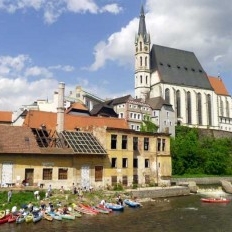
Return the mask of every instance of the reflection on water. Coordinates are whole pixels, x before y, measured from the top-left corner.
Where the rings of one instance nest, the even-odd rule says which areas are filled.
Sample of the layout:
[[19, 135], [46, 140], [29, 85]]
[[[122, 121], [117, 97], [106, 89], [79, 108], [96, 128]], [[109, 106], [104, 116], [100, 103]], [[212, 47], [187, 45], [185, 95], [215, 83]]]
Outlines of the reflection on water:
[[143, 207], [137, 209], [125, 208], [124, 212], [115, 212], [109, 215], [104, 215], [104, 214], [93, 216], [86, 215], [73, 221], [55, 221], [51, 222], [43, 220], [37, 224], [27, 224], [25, 223], [20, 225], [12, 224], [6, 224], [0, 225], [0, 231], [9, 232], [16, 232], [30, 230], [30, 231], [43, 232], [52, 231], [61, 232], [94, 231], [98, 232], [107, 231], [124, 231], [128, 232], [135, 231], [176, 232], [187, 232], [185, 231], [194, 232], [231, 231], [232, 225], [231, 215], [232, 209], [232, 203], [226, 204], [218, 204], [202, 203], [200, 200], [201, 196], [197, 194], [198, 195], [194, 195], [183, 197], [179, 197], [159, 200], [143, 203]]

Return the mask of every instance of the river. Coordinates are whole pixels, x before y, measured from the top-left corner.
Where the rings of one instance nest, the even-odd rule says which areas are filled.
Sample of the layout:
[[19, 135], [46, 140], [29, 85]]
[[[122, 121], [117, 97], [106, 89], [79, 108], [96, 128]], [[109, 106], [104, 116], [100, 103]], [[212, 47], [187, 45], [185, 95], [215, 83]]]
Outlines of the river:
[[[64, 221], [55, 221], [51, 222], [44, 220], [35, 224], [31, 223], [15, 224], [10, 224], [8, 223], [0, 225], [0, 231], [6, 232], [33, 231], [40, 232], [46, 232], [50, 231], [63, 232], [92, 231], [96, 232], [109, 231], [119, 231], [134, 232], [138, 231], [143, 232], [147, 231], [164, 232], [227, 232], [232, 230], [232, 201], [228, 204], [216, 203], [202, 203], [199, 199], [203, 196], [200, 194], [187, 196], [175, 197], [164, 199], [159, 199], [143, 203], [143, 207], [135, 209], [126, 207], [124, 212], [114, 212], [108, 215], [103, 214], [94, 216], [85, 215], [72, 221], [62, 220]], [[228, 194], [227, 198], [232, 198], [232, 196]]]

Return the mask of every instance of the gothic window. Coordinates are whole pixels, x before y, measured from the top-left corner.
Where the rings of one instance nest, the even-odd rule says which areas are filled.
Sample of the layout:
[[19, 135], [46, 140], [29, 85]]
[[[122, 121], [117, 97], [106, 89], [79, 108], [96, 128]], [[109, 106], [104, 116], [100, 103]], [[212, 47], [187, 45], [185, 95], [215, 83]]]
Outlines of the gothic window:
[[147, 57], [145, 57], [145, 65], [147, 68]]
[[220, 109], [221, 116], [224, 116], [224, 105], [222, 99], [220, 101], [221, 111]]
[[207, 96], [207, 112], [208, 116], [207, 114], [208, 120], [208, 125], [211, 126], [212, 124], [212, 110], [211, 97], [209, 93]]
[[192, 123], [192, 113], [191, 110], [192, 112], [191, 107], [192, 109], [191, 104], [191, 96], [190, 92], [187, 92], [187, 123], [190, 124]]
[[177, 117], [181, 117], [181, 103], [180, 92], [178, 89], [176, 92], [176, 111]]
[[148, 84], [148, 76], [146, 76], [146, 84]]
[[197, 95], [197, 111], [198, 115], [197, 113], [198, 120], [198, 124], [201, 125], [202, 125], [202, 102], [201, 95], [199, 92]]
[[140, 66], [142, 66], [142, 57], [140, 57]]
[[142, 51], [142, 41], [141, 43], [140, 41], [139, 46], [140, 51]]
[[142, 85], [142, 74], [140, 77], [140, 82]]
[[230, 117], [229, 110], [230, 110], [229, 107], [229, 103], [227, 99], [226, 104], [226, 116], [229, 117]]
[[168, 102], [166, 103], [170, 103], [170, 91], [167, 87], [167, 89], [165, 89], [165, 100]]

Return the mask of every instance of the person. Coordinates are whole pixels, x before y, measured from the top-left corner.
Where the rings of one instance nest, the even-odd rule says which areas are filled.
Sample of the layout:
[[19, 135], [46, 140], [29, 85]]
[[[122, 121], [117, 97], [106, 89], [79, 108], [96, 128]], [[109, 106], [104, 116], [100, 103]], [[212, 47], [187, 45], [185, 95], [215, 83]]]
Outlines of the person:
[[84, 198], [83, 197], [82, 187], [81, 189], [80, 187], [78, 194], [80, 199]]
[[47, 195], [49, 198], [52, 194], [52, 189], [50, 184], [47, 191]]
[[72, 194], [77, 194], [77, 189], [74, 183], [73, 182], [72, 189]]
[[64, 189], [62, 185], [61, 187], [60, 189], [60, 193], [64, 194], [62, 193], [64, 193]]
[[122, 200], [120, 195], [118, 195], [116, 202], [117, 204], [122, 205], [123, 205], [123, 200]]
[[68, 214], [69, 212], [67, 205], [64, 205], [63, 209], [62, 210], [63, 214]]
[[102, 199], [100, 203], [100, 205], [104, 207], [105, 209], [105, 203], [106, 203], [104, 199]]
[[30, 201], [27, 207], [30, 213], [31, 212], [33, 211], [33, 203], [31, 202]]
[[35, 200], [36, 199], [40, 198], [39, 197], [39, 191], [37, 189], [34, 193]]
[[44, 201], [41, 200], [40, 205], [41, 210], [44, 211], [46, 210], [46, 203], [45, 205]]
[[8, 203], [11, 202], [12, 194], [12, 190], [9, 190], [8, 193]]

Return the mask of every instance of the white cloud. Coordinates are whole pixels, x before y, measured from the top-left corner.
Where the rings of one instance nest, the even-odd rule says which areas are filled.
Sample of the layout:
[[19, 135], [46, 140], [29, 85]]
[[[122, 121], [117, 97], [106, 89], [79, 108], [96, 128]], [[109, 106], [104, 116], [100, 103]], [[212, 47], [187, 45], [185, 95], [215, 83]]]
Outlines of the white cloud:
[[53, 77], [53, 73], [51, 72], [46, 68], [42, 67], [35, 66], [33, 67], [27, 68], [25, 71], [25, 77], [36, 76], [44, 77], [47, 78], [51, 78]]
[[25, 11], [31, 9], [38, 11], [43, 11], [44, 19], [45, 23], [50, 24], [56, 22], [61, 15], [67, 12], [82, 13], [87, 13], [96, 14], [106, 12], [114, 14], [117, 14], [122, 11], [122, 8], [116, 4], [109, 4], [102, 7], [98, 6], [95, 0], [15, 0], [0, 0], [0, 9], [7, 11], [9, 13], [14, 13], [17, 11], [21, 10]]
[[107, 12], [115, 14], [121, 13], [120, 12], [124, 9], [116, 4], [110, 4], [103, 6], [100, 10], [100, 12]]
[[[194, 52], [205, 70], [213, 74], [218, 72], [218, 61], [223, 70], [227, 71], [231, 69], [230, 61], [232, 60], [232, 46], [231, 41], [232, 35], [232, 31], [227, 28], [231, 28], [232, 20], [230, 15], [232, 10], [232, 4], [229, 4], [227, 0], [221, 0], [219, 5], [217, 0], [210, 0], [203, 1], [199, 0], [193, 1], [188, 0], [184, 1], [177, 1], [169, 0], [163, 1], [151, 0], [147, 0], [145, 5], [146, 21], [147, 30], [151, 36], [152, 43], [175, 48]], [[127, 26], [109, 36], [107, 40], [101, 41], [95, 46], [94, 51], [95, 60], [89, 68], [93, 71], [100, 69], [109, 61], [114, 61], [126, 67], [133, 62], [134, 50], [134, 39], [138, 29], [139, 10], [138, 17], [130, 21]], [[214, 58], [220, 56], [220, 60]]]

